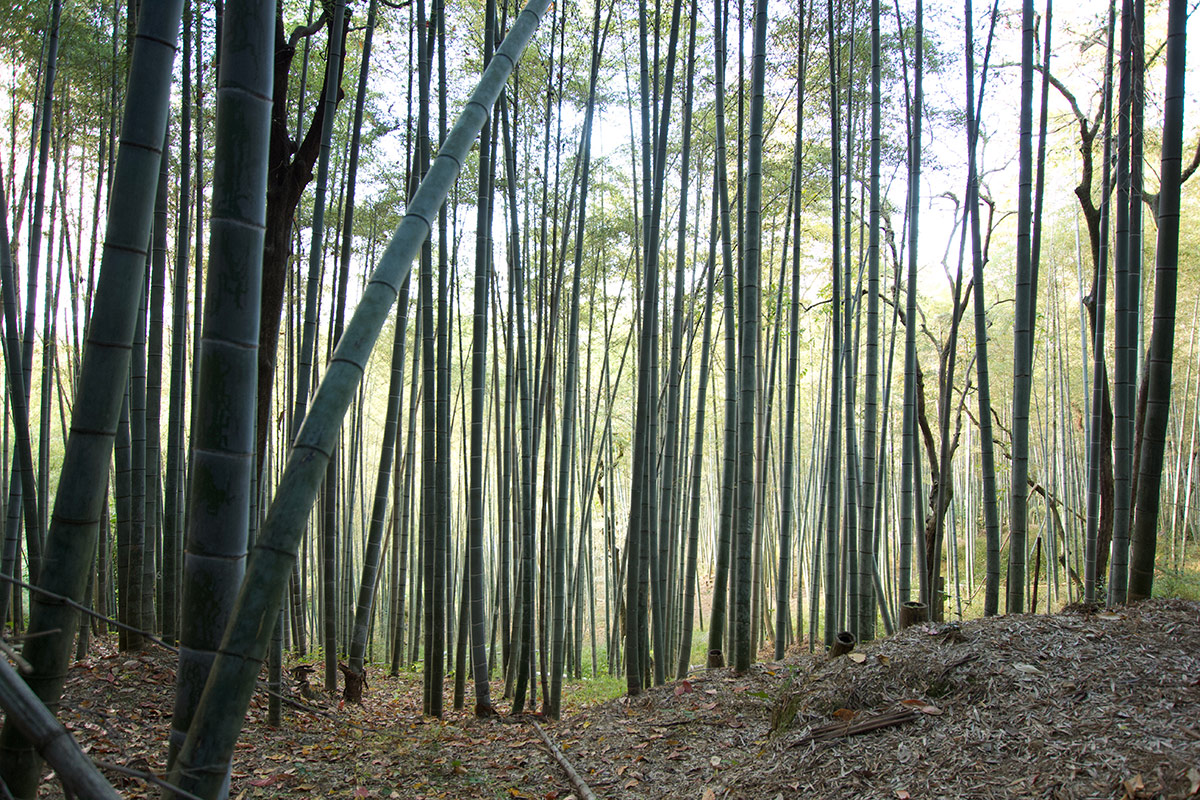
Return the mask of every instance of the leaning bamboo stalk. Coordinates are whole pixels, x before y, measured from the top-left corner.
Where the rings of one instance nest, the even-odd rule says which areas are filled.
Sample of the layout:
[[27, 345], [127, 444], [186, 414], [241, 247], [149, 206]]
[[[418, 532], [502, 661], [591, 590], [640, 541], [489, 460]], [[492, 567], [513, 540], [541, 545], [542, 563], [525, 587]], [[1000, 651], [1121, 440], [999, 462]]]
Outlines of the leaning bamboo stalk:
[[[1176, 540], [1179, 518], [1178, 510], [1181, 487], [1181, 476], [1184, 453], [1191, 453], [1191, 448], [1183, 448], [1184, 428], [1188, 422], [1186, 412], [1175, 415], [1176, 424], [1174, 434], [1176, 449], [1173, 486], [1173, 496], [1171, 504], [1170, 540], [1171, 544], [1171, 562], [1178, 570], [1183, 548], [1176, 548]], [[1195, 358], [1187, 358], [1187, 374], [1182, 384], [1185, 388], [1191, 385], [1192, 368], [1195, 362]], [[1187, 350], [1189, 355], [1194, 352], [1195, 336], [1195, 327], [1192, 327]], [[1200, 294], [1196, 302], [1200, 305]]]
[[[20, 363], [24, 378], [22, 389], [27, 409], [31, 397], [34, 342], [37, 329], [35, 319], [38, 275], [49, 156], [52, 148], [51, 135], [51, 118], [54, 108], [54, 86], [58, 55], [62, 0], [51, 2], [51, 17], [44, 47], [46, 61], [42, 87], [41, 110], [37, 149], [38, 166], [34, 191], [28, 255], [26, 301]], [[41, 567], [45, 521], [42, 514], [46, 501], [43, 495], [39, 505], [29, 487], [22, 486], [27, 508], [31, 506], [38, 510], [30, 520], [26, 509], [26, 523], [29, 569], [31, 579], [35, 584]], [[50, 255], [53, 256], [54, 226], [54, 205], [52, 184], [50, 240]], [[49, 467], [46, 462], [39, 472], [43, 483]], [[48, 416], [44, 412], [42, 425], [48, 438]], [[45, 462], [46, 447], [42, 447], [39, 460]], [[46, 285], [47, 299], [53, 292], [53, 287]], [[57, 174], [59, 164], [56, 156], [54, 168]], [[20, 454], [14, 453], [14, 468]], [[47, 263], [47, 285], [51, 281]]]
[[[105, 485], [94, 478], [107, 472], [122, 401], [137, 308], [127, 300], [140, 289], [151, 220], [163, 136], [166, 126], [172, 70], [183, 0], [168, 0], [143, 6], [131, 65], [126, 109], [106, 231], [103, 261], [76, 395], [88, 400], [75, 405], [59, 483], [75, 490], [58, 493], [44, 553], [56, 566], [39, 577], [38, 587], [75, 599], [83, 596], [92, 562], [97, 531], [104, 512]], [[70, 636], [36, 636], [29, 639], [24, 654], [35, 670], [26, 680], [43, 701], [54, 705], [61, 695], [71, 643]], [[0, 775], [14, 796], [25, 797], [35, 794], [41, 760], [10, 717], [0, 735], [0, 749], [4, 749]], [[31, 602], [30, 633], [75, 630], [75, 610], [36, 596]]]
[[100, 773], [75, 740], [4, 658], [0, 658], [0, 705], [42, 756], [53, 766], [65, 787], [77, 796], [107, 800], [118, 800], [120, 796]]
[[373, 346], [416, 256], [431, 231], [435, 215], [445, 199], [496, 98], [536, 28], [550, 0], [531, 0], [497, 51], [417, 191], [348, 324], [300, 431], [258, 538], [226, 634], [172, 778], [186, 790], [209, 795], [218, 788], [224, 773], [197, 771], [202, 764], [226, 763], [234, 748], [268, 642], [262, 632], [274, 617], [317, 491], [345, 413], [355, 395]]

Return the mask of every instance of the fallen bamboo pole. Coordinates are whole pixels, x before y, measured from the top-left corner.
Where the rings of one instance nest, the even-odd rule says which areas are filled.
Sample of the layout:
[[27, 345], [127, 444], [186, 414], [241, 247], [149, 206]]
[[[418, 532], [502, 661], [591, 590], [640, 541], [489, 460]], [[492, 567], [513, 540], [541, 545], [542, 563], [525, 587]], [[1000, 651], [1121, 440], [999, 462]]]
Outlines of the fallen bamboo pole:
[[917, 718], [917, 712], [909, 709], [903, 709], [884, 713], [865, 718], [858, 718], [843, 722], [838, 722], [812, 729], [809, 733], [799, 739], [796, 744], [803, 744], [813, 741], [824, 741], [861, 734], [911, 721]]
[[558, 746], [554, 744], [547, 734], [537, 721], [531, 720], [533, 726], [555, 759], [566, 773], [570, 781], [582, 800], [598, 800], [596, 796], [566, 757]]

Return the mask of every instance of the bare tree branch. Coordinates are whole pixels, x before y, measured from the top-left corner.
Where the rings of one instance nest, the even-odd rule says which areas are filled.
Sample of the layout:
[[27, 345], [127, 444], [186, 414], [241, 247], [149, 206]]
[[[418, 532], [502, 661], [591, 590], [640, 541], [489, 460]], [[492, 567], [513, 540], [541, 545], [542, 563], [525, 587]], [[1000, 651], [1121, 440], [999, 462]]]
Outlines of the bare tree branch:
[[291, 32], [288, 39], [288, 47], [294, 49], [298, 42], [302, 39], [310, 37], [314, 35], [327, 25], [329, 20], [327, 11], [323, 11], [321, 15], [309, 25], [298, 27]]

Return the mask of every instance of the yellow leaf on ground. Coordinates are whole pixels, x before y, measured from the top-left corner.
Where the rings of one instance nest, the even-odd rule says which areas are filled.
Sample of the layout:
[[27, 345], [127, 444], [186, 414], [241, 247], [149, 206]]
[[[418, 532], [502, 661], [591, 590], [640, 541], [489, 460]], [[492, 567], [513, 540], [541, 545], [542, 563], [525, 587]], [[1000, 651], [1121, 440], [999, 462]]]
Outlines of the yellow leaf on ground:
[[1122, 784], [1127, 798], [1135, 798], [1145, 787], [1144, 780], [1140, 773], [1124, 780]]

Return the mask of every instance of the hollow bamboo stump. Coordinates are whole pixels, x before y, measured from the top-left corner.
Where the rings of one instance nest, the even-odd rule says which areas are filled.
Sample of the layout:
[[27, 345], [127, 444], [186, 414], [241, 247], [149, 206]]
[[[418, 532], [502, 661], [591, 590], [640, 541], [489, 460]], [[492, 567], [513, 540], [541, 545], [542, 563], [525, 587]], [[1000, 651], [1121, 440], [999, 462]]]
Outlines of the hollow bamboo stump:
[[838, 633], [832, 646], [829, 652], [831, 658], [844, 655], [852, 651], [856, 644], [856, 637], [851, 633], [847, 631], [843, 631]]
[[902, 629], [928, 621], [928, 608], [926, 604], [919, 601], [908, 601], [901, 606], [899, 616], [899, 624]]

